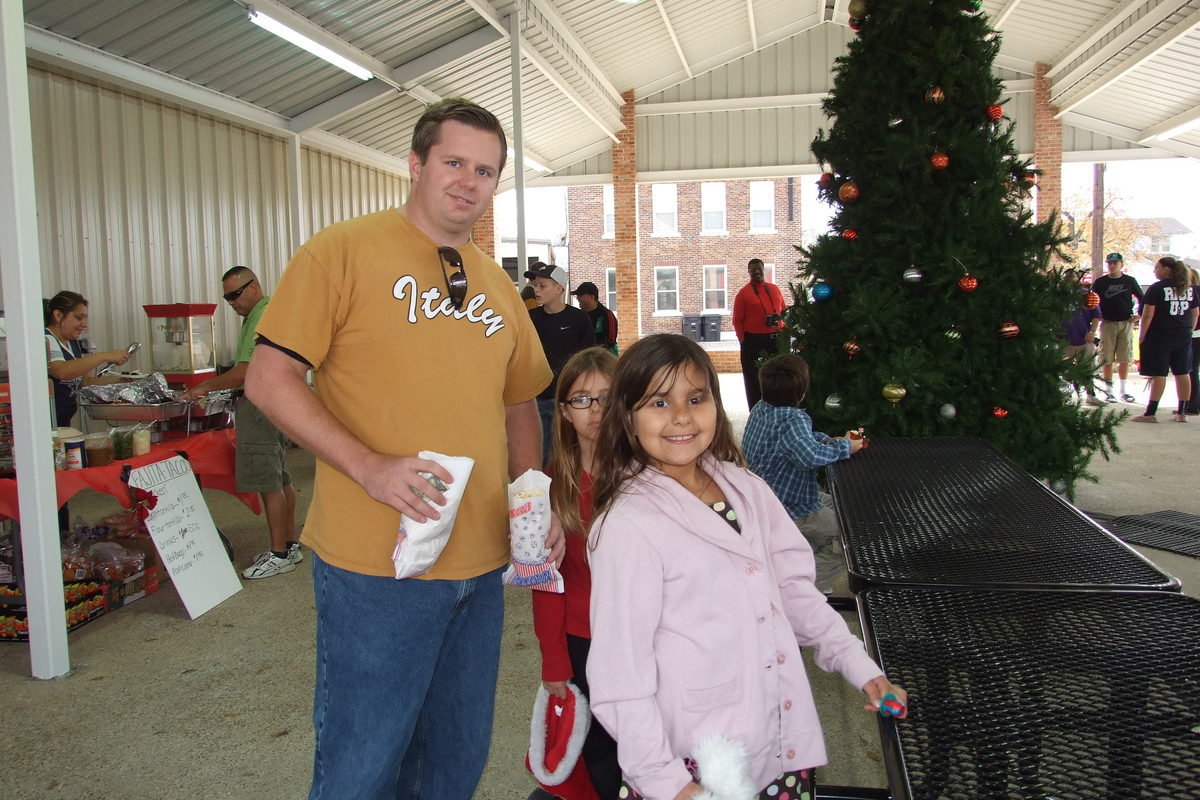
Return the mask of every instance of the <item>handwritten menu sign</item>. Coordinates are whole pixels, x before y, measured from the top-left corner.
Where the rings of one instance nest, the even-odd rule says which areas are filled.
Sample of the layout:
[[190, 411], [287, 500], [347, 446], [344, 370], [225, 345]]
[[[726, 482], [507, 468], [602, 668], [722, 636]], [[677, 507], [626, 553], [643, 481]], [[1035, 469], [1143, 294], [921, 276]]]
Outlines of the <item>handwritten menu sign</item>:
[[241, 584], [227, 556], [189, 462], [176, 455], [169, 459], [131, 470], [129, 484], [153, 493], [157, 500], [145, 521], [164, 565], [181, 598], [190, 617], [194, 619], [217, 605], [241, 589]]

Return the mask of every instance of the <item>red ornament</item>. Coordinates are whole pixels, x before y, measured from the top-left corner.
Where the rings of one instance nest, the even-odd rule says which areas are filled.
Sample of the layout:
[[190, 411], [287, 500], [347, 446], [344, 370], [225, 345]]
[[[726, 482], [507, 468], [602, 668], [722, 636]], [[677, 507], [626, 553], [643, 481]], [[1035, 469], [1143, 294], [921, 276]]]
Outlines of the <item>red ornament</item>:
[[842, 231], [842, 236], [845, 240], [850, 241], [857, 239], [858, 235], [854, 228], [847, 228]]
[[859, 18], [849, 18], [848, 24], [852, 31], [858, 32], [860, 31], [863, 23], [863, 20]]
[[968, 273], [958, 280], [957, 285], [960, 291], [967, 293], [974, 292], [978, 287], [978, 279]]
[[948, 167], [950, 160], [947, 154], [939, 152], [935, 152], [930, 158], [931, 167], [936, 170], [943, 170]]
[[987, 106], [987, 115], [990, 121], [997, 123], [1003, 118], [1003, 109], [1001, 105], [995, 104]]
[[834, 176], [832, 172], [823, 172], [818, 179], [818, 184], [820, 188], [827, 189]]
[[998, 407], [994, 407], [991, 413], [994, 418], [999, 419], [1003, 419], [1007, 417], [1009, 412], [1003, 407], [996, 406]]
[[848, 181], [839, 187], [838, 194], [839, 199], [842, 203], [847, 204], [855, 202], [860, 196], [860, 191], [856, 184], [852, 181]]
[[1002, 337], [1010, 339], [1019, 335], [1020, 331], [1019, 326], [1013, 322], [1005, 322], [1000, 326], [999, 331]]
[[851, 360], [861, 349], [861, 346], [858, 344], [856, 339], [852, 339], [844, 343], [843, 349]]
[[1098, 307], [1100, 303], [1100, 296], [1095, 292], [1088, 292], [1085, 298], [1085, 308], [1092, 309]]
[[926, 101], [932, 104], [941, 104], [945, 99], [945, 94], [940, 86], [934, 86], [927, 91], [925, 95]]

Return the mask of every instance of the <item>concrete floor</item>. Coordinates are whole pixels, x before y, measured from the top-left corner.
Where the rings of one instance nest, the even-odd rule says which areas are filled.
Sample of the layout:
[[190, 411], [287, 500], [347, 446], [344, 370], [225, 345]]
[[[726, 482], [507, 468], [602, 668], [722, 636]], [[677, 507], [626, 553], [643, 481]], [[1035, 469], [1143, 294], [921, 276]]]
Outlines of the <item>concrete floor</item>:
[[[297, 798], [306, 796], [313, 740], [310, 723], [314, 624], [308, 558], [292, 574], [244, 584], [242, 591], [192, 622], [171, 586], [69, 634], [73, 673], [54, 681], [31, 680], [27, 645], [0, 643], [0, 706], [8, 733], [0, 738], [1, 787], [8, 799], [137, 800], [141, 798]], [[1171, 509], [1200, 515], [1200, 495], [1191, 490], [1200, 460], [1200, 418], [1193, 424], [1123, 425], [1120, 431], [1121, 454], [1111, 461], [1095, 460], [1093, 470], [1101, 482], [1079, 486], [1078, 507], [1112, 515]], [[539, 657], [525, 590], [509, 590], [491, 758], [476, 796], [480, 800], [524, 800], [534, 785], [522, 767], [533, 695], [538, 682]], [[848, 685], [809, 666], [832, 763], [818, 774], [824, 784], [884, 786], [876, 725]], [[239, 569], [265, 546], [265, 524], [228, 495], [212, 490], [204, 492], [216, 524], [234, 543]], [[1200, 560], [1156, 550], [1138, 548], [1161, 568], [1183, 580], [1185, 593], [1200, 597]], [[290, 467], [300, 489], [301, 519], [311, 496], [312, 460], [298, 449], [290, 454]], [[722, 376], [723, 396], [739, 431], [746, 415], [739, 375]], [[72, 512], [96, 519], [116, 507], [109, 497], [86, 492], [72, 502]]]

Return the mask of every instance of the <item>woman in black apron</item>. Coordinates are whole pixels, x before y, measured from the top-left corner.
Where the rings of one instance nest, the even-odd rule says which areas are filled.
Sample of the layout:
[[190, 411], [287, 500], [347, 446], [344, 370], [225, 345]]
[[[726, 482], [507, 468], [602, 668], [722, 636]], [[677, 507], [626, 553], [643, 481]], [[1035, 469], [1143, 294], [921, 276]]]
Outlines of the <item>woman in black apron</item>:
[[85, 376], [105, 363], [124, 364], [131, 355], [124, 349], [85, 354], [78, 341], [87, 328], [88, 314], [88, 301], [78, 293], [62, 290], [44, 304], [44, 318], [48, 360], [48, 370], [54, 386], [56, 425], [60, 427], [70, 426], [78, 406], [76, 393]]

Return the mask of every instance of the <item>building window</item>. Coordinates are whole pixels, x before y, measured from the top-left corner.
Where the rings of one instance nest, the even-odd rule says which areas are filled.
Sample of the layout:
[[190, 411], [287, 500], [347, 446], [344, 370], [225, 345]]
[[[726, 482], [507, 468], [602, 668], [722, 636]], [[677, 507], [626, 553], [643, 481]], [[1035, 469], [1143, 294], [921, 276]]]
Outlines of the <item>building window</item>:
[[678, 267], [655, 267], [655, 312], [678, 312], [679, 308], [678, 295]]
[[726, 265], [706, 265], [703, 269], [703, 281], [704, 311], [723, 311], [727, 309]]
[[764, 264], [764, 281], [770, 283], [775, 284], [775, 264]]
[[726, 185], [722, 182], [706, 182], [701, 184], [702, 230], [702, 234], [726, 234]]
[[750, 195], [750, 232], [775, 232], [774, 224], [775, 210], [775, 186], [773, 181], [753, 181], [749, 183]]
[[603, 238], [613, 238], [615, 235], [615, 212], [614, 189], [612, 184], [602, 184], [603, 204]]
[[616, 272], [616, 268], [606, 268], [606, 305], [608, 309], [616, 313], [617, 291]]
[[677, 211], [677, 185], [672, 183], [652, 184], [652, 199], [653, 221], [652, 236], [678, 236]]

